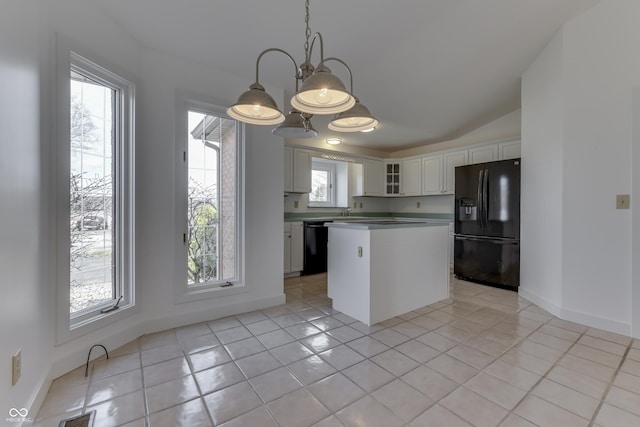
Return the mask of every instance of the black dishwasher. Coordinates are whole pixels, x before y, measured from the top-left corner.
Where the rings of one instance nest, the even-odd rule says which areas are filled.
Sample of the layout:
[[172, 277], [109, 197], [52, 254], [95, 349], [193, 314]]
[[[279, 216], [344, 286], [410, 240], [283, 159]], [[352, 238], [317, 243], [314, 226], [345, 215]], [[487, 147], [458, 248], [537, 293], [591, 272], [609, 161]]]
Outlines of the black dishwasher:
[[323, 273], [327, 271], [327, 251], [328, 229], [323, 225], [327, 222], [333, 221], [304, 221], [304, 262], [302, 274], [305, 275]]

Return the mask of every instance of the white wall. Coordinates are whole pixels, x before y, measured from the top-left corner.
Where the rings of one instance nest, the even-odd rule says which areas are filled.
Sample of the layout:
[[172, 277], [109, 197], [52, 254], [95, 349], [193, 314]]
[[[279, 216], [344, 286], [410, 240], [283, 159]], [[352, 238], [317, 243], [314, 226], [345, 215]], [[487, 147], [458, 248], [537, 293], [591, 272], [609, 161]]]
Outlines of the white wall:
[[252, 309], [251, 304], [283, 293], [281, 257], [277, 255], [283, 253], [281, 234], [272, 227], [262, 227], [261, 224], [282, 224], [283, 140], [274, 136], [267, 127], [247, 126], [245, 134], [246, 144], [246, 244], [246, 292], [219, 298], [176, 304], [173, 298], [173, 287], [186, 279], [183, 261], [176, 252], [176, 244], [182, 245], [181, 240], [184, 227], [179, 221], [176, 211], [180, 206], [175, 196], [175, 163], [178, 156], [174, 142], [176, 135], [174, 119], [176, 112], [176, 98], [193, 97], [227, 106], [247, 87], [248, 79], [219, 72], [204, 66], [152, 51], [145, 51], [142, 57], [142, 72], [144, 76], [139, 93], [138, 124], [141, 128], [137, 148], [137, 282], [142, 291], [140, 299], [146, 322], [152, 322], [146, 329], [165, 329], [180, 323], [188, 323], [229, 314], [228, 309]]
[[[41, 47], [43, 52], [42, 61], [51, 67], [41, 69], [50, 98], [40, 100], [44, 115], [51, 121], [51, 129], [44, 129], [45, 134], [55, 135], [55, 128], [61, 124], [55, 122], [53, 110], [57, 109], [55, 65], [58, 45], [74, 48], [78, 53], [137, 84], [141, 71], [140, 57], [142, 50], [129, 36], [116, 26], [94, 6], [80, 0], [61, 0], [54, 3], [43, 0], [32, 0], [27, 3], [36, 3], [47, 40]], [[50, 356], [45, 365], [49, 370], [46, 376], [51, 379], [84, 363], [88, 349], [94, 344], [101, 343], [111, 349], [125, 341], [133, 339], [143, 333], [141, 327], [143, 316], [139, 310], [134, 315], [91, 333], [61, 344], [53, 338]], [[53, 337], [56, 325], [56, 311], [61, 308], [56, 306], [56, 286], [66, 286], [55, 282], [56, 251], [59, 246], [55, 239], [55, 209], [57, 201], [56, 189], [53, 183], [57, 181], [55, 169], [56, 155], [55, 145], [59, 142], [52, 136], [50, 141], [41, 141], [47, 147], [51, 147], [51, 153], [43, 166], [46, 170], [52, 184], [47, 188], [51, 203], [43, 208], [53, 220], [46, 225], [51, 236], [50, 255], [51, 266], [46, 282], [51, 292], [51, 316], [47, 321], [50, 329], [49, 334]], [[136, 138], [141, 137], [136, 131]]]
[[[631, 210], [615, 210], [615, 194], [630, 194], [632, 170], [640, 165], [632, 162], [632, 90], [640, 85], [640, 52], [636, 46], [640, 36], [640, 3], [634, 0], [608, 0], [600, 3], [580, 16], [565, 24], [552, 43], [561, 43], [561, 53], [549, 58], [546, 50], [528, 70], [523, 80], [523, 153], [532, 167], [530, 156], [538, 156], [537, 171], [523, 180], [523, 217], [539, 216], [562, 224], [561, 250], [562, 274], [553, 268], [551, 283], [560, 283], [562, 317], [622, 333], [630, 334], [632, 317]], [[557, 175], [558, 168], [551, 158], [542, 160], [546, 149], [531, 130], [557, 127], [557, 119], [562, 123], [562, 139], [557, 141], [556, 152], [563, 153], [561, 182], [531, 183], [543, 178], [550, 172]], [[548, 268], [540, 256], [543, 250], [557, 251], [554, 245], [538, 243], [529, 247], [523, 246], [523, 267], [531, 272]], [[554, 301], [558, 290], [532, 285], [538, 278], [531, 276], [525, 288], [537, 293], [537, 297]], [[545, 97], [541, 102], [556, 106], [550, 116], [535, 108], [541, 95]], [[538, 186], [547, 192], [526, 194], [527, 186]], [[550, 82], [560, 83], [552, 93], [548, 91]], [[549, 78], [544, 77], [549, 66], [555, 70]], [[558, 111], [555, 99], [559, 94], [562, 108]], [[559, 198], [557, 188], [559, 184], [562, 189]]]
[[[284, 200], [284, 212], [299, 214], [303, 213], [314, 214], [318, 213], [341, 214], [345, 208], [317, 208], [308, 206], [309, 200], [308, 194], [298, 194], [290, 193]], [[384, 213], [389, 212], [389, 203], [388, 199], [371, 197], [353, 197], [348, 199], [352, 211], [352, 215], [359, 213]], [[356, 208], [352, 207], [354, 202], [356, 202]], [[294, 205], [297, 200], [298, 206]], [[362, 208], [359, 207], [362, 202]]]
[[[631, 200], [632, 218], [632, 256], [631, 260], [632, 272], [632, 295], [630, 299], [632, 310], [632, 335], [636, 337], [640, 336], [640, 230], [640, 197], [638, 197], [638, 192], [635, 192]], [[640, 188], [640, 153], [640, 88], [635, 88], [633, 98], [633, 109], [632, 164], [634, 166], [632, 172], [632, 189], [636, 189]]]
[[[444, 214], [454, 215], [454, 195], [436, 195], [434, 196], [426, 196], [406, 197], [390, 199], [390, 211], [397, 213]], [[420, 207], [416, 207], [419, 202]]]
[[630, 210], [615, 210], [615, 194], [630, 194], [631, 178], [632, 89], [640, 84], [640, 52], [637, 47], [640, 36], [640, 3], [635, 0], [609, 0], [601, 3], [565, 26], [565, 49], [564, 64], [566, 79], [565, 153], [564, 226], [565, 256], [565, 273], [563, 277], [563, 300], [566, 309], [586, 315], [595, 313], [613, 328], [625, 328], [628, 334], [630, 325], [631, 215]]
[[[2, 95], [0, 101], [0, 291], [0, 391], [0, 419], [7, 417], [11, 407], [28, 408], [47, 373], [52, 341], [49, 332], [51, 314], [49, 302], [50, 292], [47, 280], [48, 257], [47, 253], [48, 237], [45, 189], [47, 178], [40, 162], [47, 156], [44, 142], [47, 138], [45, 117], [41, 116], [41, 103], [45, 95], [45, 88], [40, 85], [46, 77], [42, 71], [40, 60], [43, 39], [37, 9], [33, 3], [25, 2], [9, 6], [4, 1], [0, 15], [0, 83]], [[22, 378], [16, 386], [11, 387], [11, 354], [22, 348]]]
[[559, 316], [562, 303], [562, 290], [563, 242], [562, 238], [563, 192], [563, 165], [564, 151], [563, 147], [562, 62], [562, 33], [558, 33], [522, 77], [522, 156], [525, 160], [522, 166], [521, 175], [521, 268], [519, 293], [526, 298], [538, 303], [544, 302], [545, 307]]
[[[84, 363], [89, 346], [98, 342], [112, 349], [144, 333], [284, 302], [282, 275], [282, 230], [283, 142], [262, 127], [248, 127], [246, 133], [246, 197], [244, 289], [239, 294], [178, 304], [174, 302], [173, 286], [184, 277], [184, 269], [174, 250], [182, 226], [176, 222], [174, 125], [177, 93], [188, 92], [229, 104], [251, 83], [251, 76], [239, 77], [144, 49], [92, 5], [80, 0], [59, 0], [54, 3], [43, 0], [27, 0], [2, 6], [0, 17], [0, 79], [3, 83], [3, 95], [0, 99], [0, 201], [0, 284], [4, 297], [0, 303], [0, 365], [9, 367], [11, 355], [20, 347], [23, 351], [23, 377], [15, 387], [10, 387], [10, 369], [0, 369], [0, 414], [7, 414], [10, 407], [27, 407], [34, 416], [50, 379]], [[136, 274], [138, 313], [95, 332], [57, 346], [54, 340], [55, 310], [54, 253], [48, 250], [55, 245], [50, 224], [54, 194], [49, 192], [52, 151], [48, 121], [52, 116], [53, 89], [50, 62], [55, 54], [52, 43], [55, 33], [61, 34], [90, 54], [91, 59], [134, 78], [137, 84], [136, 219]], [[277, 97], [282, 98], [282, 90], [267, 89]], [[281, 224], [275, 228], [264, 224]]]

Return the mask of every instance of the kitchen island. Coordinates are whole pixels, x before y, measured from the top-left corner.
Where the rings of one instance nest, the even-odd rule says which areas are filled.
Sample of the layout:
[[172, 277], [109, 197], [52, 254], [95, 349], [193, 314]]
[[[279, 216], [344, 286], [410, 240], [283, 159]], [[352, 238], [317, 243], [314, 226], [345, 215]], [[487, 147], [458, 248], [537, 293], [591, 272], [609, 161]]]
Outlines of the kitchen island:
[[333, 301], [333, 308], [368, 325], [374, 324], [436, 302], [449, 297], [449, 233], [447, 224], [400, 220], [365, 220], [327, 223], [329, 229], [328, 246], [328, 295]]

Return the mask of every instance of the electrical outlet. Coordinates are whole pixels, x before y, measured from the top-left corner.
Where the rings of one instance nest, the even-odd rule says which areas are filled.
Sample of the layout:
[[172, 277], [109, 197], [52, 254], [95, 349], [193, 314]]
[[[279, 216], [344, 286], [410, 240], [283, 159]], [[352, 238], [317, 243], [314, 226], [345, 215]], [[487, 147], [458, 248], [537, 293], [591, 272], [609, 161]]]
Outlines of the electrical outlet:
[[616, 209], [629, 209], [630, 207], [630, 195], [626, 194], [622, 194], [624, 195], [616, 195]]
[[15, 385], [18, 381], [21, 375], [21, 350], [18, 350], [12, 357], [12, 385]]
[[420, 208], [421, 204], [419, 200], [417, 203], [416, 201], [416, 208]]
[[354, 202], [353, 205], [353, 209], [356, 209], [357, 207], [357, 202]]
[[299, 201], [295, 200], [297, 201], [294, 201], [294, 208], [298, 209], [297, 208], [299, 207]]
[[360, 202], [359, 206], [362, 210], [363, 206], [363, 202]]

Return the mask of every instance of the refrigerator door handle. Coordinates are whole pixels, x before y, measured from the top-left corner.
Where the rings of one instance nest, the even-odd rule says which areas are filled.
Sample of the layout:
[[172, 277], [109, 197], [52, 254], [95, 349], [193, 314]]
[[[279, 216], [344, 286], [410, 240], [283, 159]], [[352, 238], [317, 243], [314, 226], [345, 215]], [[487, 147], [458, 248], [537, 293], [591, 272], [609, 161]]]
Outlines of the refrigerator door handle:
[[519, 239], [503, 238], [495, 238], [483, 236], [476, 236], [458, 235], [454, 235], [455, 240], [479, 241], [486, 242], [491, 242], [495, 244], [506, 245], [519, 244]]
[[488, 202], [488, 187], [489, 169], [484, 169], [483, 184], [482, 186], [483, 188], [482, 196], [483, 194], [483, 200], [482, 204], [483, 210], [482, 212], [485, 225], [487, 228], [489, 224], [488, 217], [488, 209], [489, 211]]
[[482, 195], [483, 177], [484, 169], [481, 169], [479, 172], [477, 190], [477, 210], [479, 217], [480, 227], [484, 229], [484, 224], [483, 220], [484, 216], [483, 214]]
[[484, 239], [471, 237], [455, 236], [454, 237], [455, 240], [459, 240], [478, 241], [483, 241], [487, 239]]

